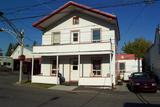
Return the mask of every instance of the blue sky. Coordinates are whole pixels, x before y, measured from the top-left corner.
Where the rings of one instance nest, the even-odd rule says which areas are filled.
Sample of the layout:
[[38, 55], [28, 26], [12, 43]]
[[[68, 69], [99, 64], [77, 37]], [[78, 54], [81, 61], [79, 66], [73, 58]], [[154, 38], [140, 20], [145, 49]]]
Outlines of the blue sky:
[[[160, 17], [159, 13], [160, 9], [160, 1], [155, 2], [151, 4], [144, 4], [134, 5], [119, 7], [112, 7], [108, 8], [106, 7], [109, 5], [123, 3], [128, 3], [132, 2], [141, 1], [142, 0], [72, 0], [74, 1], [92, 7], [101, 7], [103, 6], [107, 8], [105, 8], [99, 8], [99, 10], [114, 14], [118, 17], [119, 24], [121, 36], [121, 39], [119, 43], [119, 51], [125, 42], [131, 41], [139, 37], [143, 37], [149, 40], [153, 41], [154, 39], [155, 29], [158, 23], [159, 25], [160, 23]], [[35, 16], [43, 14], [48, 14], [60, 6], [66, 3], [69, 0], [17, 0], [1, 0], [0, 6], [0, 10], [4, 12], [5, 16], [9, 19], [13, 19], [26, 17]], [[32, 28], [32, 23], [43, 17], [36, 17], [38, 18], [34, 18], [22, 20], [15, 20], [11, 23], [13, 23], [16, 25], [18, 29], [24, 29], [25, 35], [25, 44], [32, 44], [34, 39], [35, 40], [40, 44], [41, 44], [41, 31], [33, 27]], [[0, 49], [1, 47], [4, 53], [5, 53], [10, 42], [14, 43], [16, 42], [15, 38], [6, 33], [1, 32], [0, 35], [1, 39], [0, 40]], [[7, 27], [3, 22], [0, 22], [0, 27], [8, 28]], [[32, 6], [36, 4], [41, 4], [42, 2], [46, 2], [47, 3], [42, 5], [36, 6]], [[26, 7], [28, 8], [23, 8]]]

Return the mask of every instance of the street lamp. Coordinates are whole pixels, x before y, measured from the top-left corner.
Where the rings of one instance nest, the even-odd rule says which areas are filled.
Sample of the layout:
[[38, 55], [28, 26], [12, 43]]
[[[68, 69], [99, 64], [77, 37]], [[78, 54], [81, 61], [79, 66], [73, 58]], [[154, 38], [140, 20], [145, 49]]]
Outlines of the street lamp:
[[21, 50], [19, 58], [20, 59], [20, 63], [19, 78], [19, 83], [23, 82], [22, 81], [22, 75], [23, 61], [25, 58], [25, 56], [23, 54], [24, 40], [24, 32], [23, 31], [19, 31], [14, 25], [14, 24], [10, 22], [7, 18], [3, 16], [4, 14], [4, 13], [0, 11], [0, 18], [2, 18], [4, 22], [5, 21], [12, 29], [12, 30], [0, 28], [0, 32], [6, 32], [15, 36], [17, 41], [21, 48], [20, 50]]

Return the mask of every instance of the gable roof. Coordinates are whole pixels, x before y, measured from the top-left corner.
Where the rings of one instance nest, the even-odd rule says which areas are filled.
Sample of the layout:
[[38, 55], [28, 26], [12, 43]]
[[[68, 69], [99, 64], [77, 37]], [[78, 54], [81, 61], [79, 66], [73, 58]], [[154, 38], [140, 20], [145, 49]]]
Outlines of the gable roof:
[[[121, 54], [116, 54], [116, 60], [137, 60], [138, 59], [135, 54], [129, 54], [123, 53]], [[142, 58], [139, 59], [142, 60]]]
[[131, 60], [136, 59], [135, 55], [133, 54], [116, 54], [116, 60]]
[[[23, 47], [23, 53], [26, 57], [27, 58], [32, 58], [32, 49], [28, 47]], [[19, 46], [17, 46], [17, 47], [13, 52], [10, 57], [12, 57], [14, 59], [18, 59], [18, 56], [21, 54], [19, 52], [21, 47]]]
[[[91, 13], [97, 14], [110, 19], [117, 20], [117, 17], [114, 15], [104, 12], [100, 11], [101, 10], [94, 9], [90, 7], [80, 4], [70, 1], [64, 5], [51, 13], [47, 16], [44, 17], [38, 21], [34, 23], [33, 22], [33, 26], [41, 30], [45, 30], [43, 29], [48, 26], [45, 24], [44, 23], [48, 21], [48, 22], [52, 20], [52, 21], [56, 20], [56, 18], [52, 18], [57, 16], [57, 18], [63, 17], [64, 16], [69, 12], [75, 10], [71, 7], [74, 7], [82, 9], [86, 11], [93, 12]], [[64, 14], [59, 14], [59, 13], [63, 13]], [[118, 27], [118, 23], [117, 21], [117, 25]]]

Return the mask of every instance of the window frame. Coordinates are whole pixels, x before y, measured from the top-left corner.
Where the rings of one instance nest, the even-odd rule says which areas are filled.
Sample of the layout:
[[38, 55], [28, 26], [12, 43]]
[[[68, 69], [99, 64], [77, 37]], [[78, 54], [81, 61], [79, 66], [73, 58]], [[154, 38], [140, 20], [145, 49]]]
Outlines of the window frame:
[[[78, 42], [78, 32], [73, 32], [73, 36], [72, 34], [73, 38], [72, 39], [73, 41], [74, 42]], [[76, 35], [75, 36], [75, 34], [76, 34]]]
[[[119, 68], [119, 72], [121, 73], [125, 73], [126, 71], [126, 63], [124, 62], [119, 62], [118, 66]], [[124, 64], [124, 69], [121, 69], [120, 65], [123, 64]]]
[[[71, 31], [71, 43], [75, 44], [73, 43], [79, 43], [80, 41], [80, 31], [78, 30], [74, 30], [76, 31]], [[77, 33], [78, 34], [77, 41], [74, 41], [74, 33]]]
[[79, 23], [79, 16], [73, 16], [72, 21], [73, 26], [74, 25], [78, 25]]
[[[101, 34], [102, 36], [101, 28], [96, 28], [92, 29], [92, 41], [90, 42], [94, 43], [98, 43], [101, 42]], [[93, 34], [94, 30], [99, 30], [100, 37], [99, 35], [99, 40], [93, 40], [94, 38], [94, 32]]]
[[[76, 71], [79, 70], [78, 59], [72, 59], [72, 71]], [[77, 69], [73, 69], [76, 65]], [[76, 64], [74, 63], [76, 60]]]
[[[56, 76], [57, 72], [58, 67], [57, 69], [56, 66], [57, 68], [57, 63], [56, 59], [52, 59], [50, 60], [51, 64], [51, 75]], [[53, 64], [54, 60], [55, 62], [55, 68], [53, 68], [53, 66], [54, 62]]]
[[[102, 75], [102, 58], [97, 58], [99, 57], [95, 58], [92, 58], [92, 77], [101, 77]], [[99, 61], [100, 63], [100, 69], [96, 70], [98, 69], [94, 69], [94, 65], [93, 64], [95, 60], [95, 62]], [[96, 73], [94, 73], [95, 70]], [[99, 72], [101, 73], [98, 73]]]
[[[61, 42], [61, 32], [60, 31], [58, 32], [52, 32], [51, 43], [53, 45], [60, 44]], [[54, 35], [55, 33], [59, 33], [59, 43], [54, 43]]]

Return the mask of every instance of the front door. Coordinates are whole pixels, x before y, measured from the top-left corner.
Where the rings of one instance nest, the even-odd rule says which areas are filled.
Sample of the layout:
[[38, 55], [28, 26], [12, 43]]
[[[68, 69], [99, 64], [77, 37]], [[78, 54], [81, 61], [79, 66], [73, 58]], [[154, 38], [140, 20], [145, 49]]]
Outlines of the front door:
[[71, 81], [78, 81], [79, 77], [79, 72], [78, 67], [79, 69], [78, 64], [78, 59], [77, 58], [75, 59], [71, 59]]

